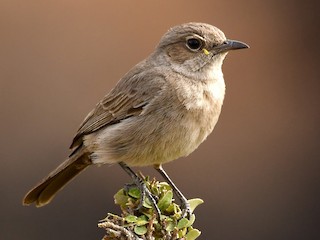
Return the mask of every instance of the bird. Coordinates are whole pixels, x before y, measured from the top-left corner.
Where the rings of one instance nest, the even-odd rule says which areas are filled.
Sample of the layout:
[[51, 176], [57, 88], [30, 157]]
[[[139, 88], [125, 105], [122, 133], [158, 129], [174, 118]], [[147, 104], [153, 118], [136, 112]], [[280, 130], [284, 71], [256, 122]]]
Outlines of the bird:
[[206, 23], [190, 22], [171, 27], [163, 36], [153, 52], [124, 75], [115, 86], [95, 107], [86, 117], [80, 126], [70, 146], [71, 152], [68, 158], [39, 183], [27, 193], [23, 200], [23, 205], [35, 204], [39, 208], [51, 202], [56, 193], [64, 187], [69, 181], [92, 165], [119, 164], [130, 176], [142, 192], [142, 198], [146, 195], [152, 202], [158, 213], [156, 200], [145, 186], [144, 181], [131, 168], [137, 166], [153, 166], [172, 187], [179, 199], [186, 214], [190, 213], [190, 207], [186, 198], [163, 169], [163, 164], [188, 155], [194, 151], [208, 136], [213, 130], [218, 120], [225, 95], [225, 83], [222, 70], [222, 65], [228, 51], [249, 48], [247, 44], [240, 41], [227, 39], [222, 31], [216, 27]]

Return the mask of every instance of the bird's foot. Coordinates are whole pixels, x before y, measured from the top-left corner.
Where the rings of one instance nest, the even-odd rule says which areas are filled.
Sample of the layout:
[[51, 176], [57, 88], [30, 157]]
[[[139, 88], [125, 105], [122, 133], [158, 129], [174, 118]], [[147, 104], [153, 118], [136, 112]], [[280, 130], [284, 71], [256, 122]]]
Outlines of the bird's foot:
[[125, 189], [128, 193], [129, 192], [131, 188], [138, 188], [140, 192], [140, 198], [139, 205], [135, 208], [132, 210], [139, 210], [142, 208], [145, 201], [146, 197], [148, 198], [157, 215], [157, 219], [160, 221], [161, 212], [157, 205], [158, 197], [152, 194], [148, 188], [147, 187], [145, 183], [142, 179], [137, 179], [137, 181], [135, 181], [135, 183], [125, 185]]
[[181, 218], [186, 218], [190, 219], [191, 215], [191, 210], [190, 205], [187, 199], [185, 198], [181, 198], [180, 201], [181, 201], [181, 205], [182, 213]]
[[137, 209], [141, 209], [141, 206], [142, 208], [146, 196], [147, 196], [156, 212], [158, 221], [160, 222], [161, 211], [157, 205], [157, 202], [155, 198], [147, 187], [143, 179], [136, 174], [130, 167], [123, 162], [119, 162], [119, 165], [130, 175], [133, 180], [135, 185], [139, 188], [140, 192], [140, 202], [137, 208]]

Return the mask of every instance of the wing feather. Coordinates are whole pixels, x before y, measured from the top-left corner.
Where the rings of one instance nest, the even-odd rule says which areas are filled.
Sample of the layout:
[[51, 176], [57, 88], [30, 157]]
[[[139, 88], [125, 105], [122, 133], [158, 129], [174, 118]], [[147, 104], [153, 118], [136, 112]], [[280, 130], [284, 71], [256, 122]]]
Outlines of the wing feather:
[[82, 144], [82, 138], [83, 136], [94, 132], [102, 128], [118, 123], [122, 120], [131, 117], [140, 115], [145, 107], [153, 100], [161, 90], [161, 82], [163, 82], [164, 78], [163, 76], [155, 75], [151, 78], [152, 74], [144, 74], [144, 79], [142, 78], [140, 73], [130, 77], [130, 73], [122, 79], [110, 93], [105, 96], [87, 116], [79, 128], [75, 137], [74, 138], [70, 148], [75, 148]]

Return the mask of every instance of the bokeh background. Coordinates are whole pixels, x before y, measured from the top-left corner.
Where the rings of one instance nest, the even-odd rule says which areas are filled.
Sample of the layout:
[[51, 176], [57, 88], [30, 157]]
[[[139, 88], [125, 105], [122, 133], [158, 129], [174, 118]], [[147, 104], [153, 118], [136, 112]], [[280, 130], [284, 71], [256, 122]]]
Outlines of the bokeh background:
[[[200, 197], [206, 201], [196, 212], [197, 218], [196, 227], [202, 231], [201, 239], [238, 240], [301, 239], [320, 239], [320, 212], [319, 201], [320, 163], [320, 137], [319, 124], [320, 118], [319, 29], [319, 1], [252, 0], [204, 1], [118, 1], [90, 0], [36, 1], [0, 0], [0, 146], [1, 150], [0, 185], [0, 239], [101, 239], [103, 231], [97, 228], [97, 222], [109, 212], [118, 213], [118, 208], [113, 205], [113, 194], [131, 179], [117, 166], [92, 167], [82, 174], [62, 191], [51, 204], [43, 208], [23, 207], [20, 202], [27, 191], [69, 155], [68, 147], [74, 134], [84, 117], [131, 67], [151, 53], [162, 35], [170, 26], [186, 22], [197, 21], [210, 23], [222, 29], [229, 38], [243, 41], [251, 45], [251, 49], [229, 53], [224, 65], [227, 93], [221, 117], [213, 134], [189, 157], [167, 164], [165, 168], [188, 198]], [[150, 168], [143, 168], [143, 173], [159, 178], [158, 174]]]

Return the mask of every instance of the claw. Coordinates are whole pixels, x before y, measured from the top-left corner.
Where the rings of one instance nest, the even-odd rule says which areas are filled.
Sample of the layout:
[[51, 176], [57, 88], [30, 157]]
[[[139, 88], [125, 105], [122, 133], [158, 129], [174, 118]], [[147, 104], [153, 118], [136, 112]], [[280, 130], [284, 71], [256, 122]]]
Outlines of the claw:
[[[120, 166], [130, 175], [134, 182], [134, 186], [135, 185], [139, 188], [140, 192], [140, 202], [138, 206], [135, 210], [137, 210], [141, 209], [146, 196], [147, 196], [156, 212], [157, 216], [157, 220], [160, 222], [161, 211], [160, 210], [157, 205], [157, 203], [156, 199], [146, 186], [145, 182], [138, 176], [136, 174], [133, 170], [124, 163], [123, 162], [119, 162]], [[132, 186], [132, 184], [130, 184], [126, 186]]]
[[153, 195], [146, 186], [146, 184], [140, 179], [134, 184], [139, 188], [140, 192], [140, 202], [136, 210], [139, 210], [143, 205], [146, 196], [149, 199], [153, 207], [157, 214], [157, 218], [160, 223], [160, 220], [161, 212], [157, 205], [157, 202]]
[[140, 210], [143, 206], [144, 200], [145, 202], [145, 197], [146, 195], [144, 190], [142, 189], [145, 188], [140, 186], [142, 185], [138, 185], [134, 183], [129, 183], [131, 184], [125, 184], [124, 188], [125, 192], [129, 193], [130, 189], [133, 188], [138, 188], [140, 192], [140, 194], [139, 205], [136, 207], [132, 209], [135, 211]]
[[186, 199], [180, 199], [181, 201], [182, 214], [182, 218], [186, 218], [190, 219], [191, 215], [191, 210], [190, 205]]

